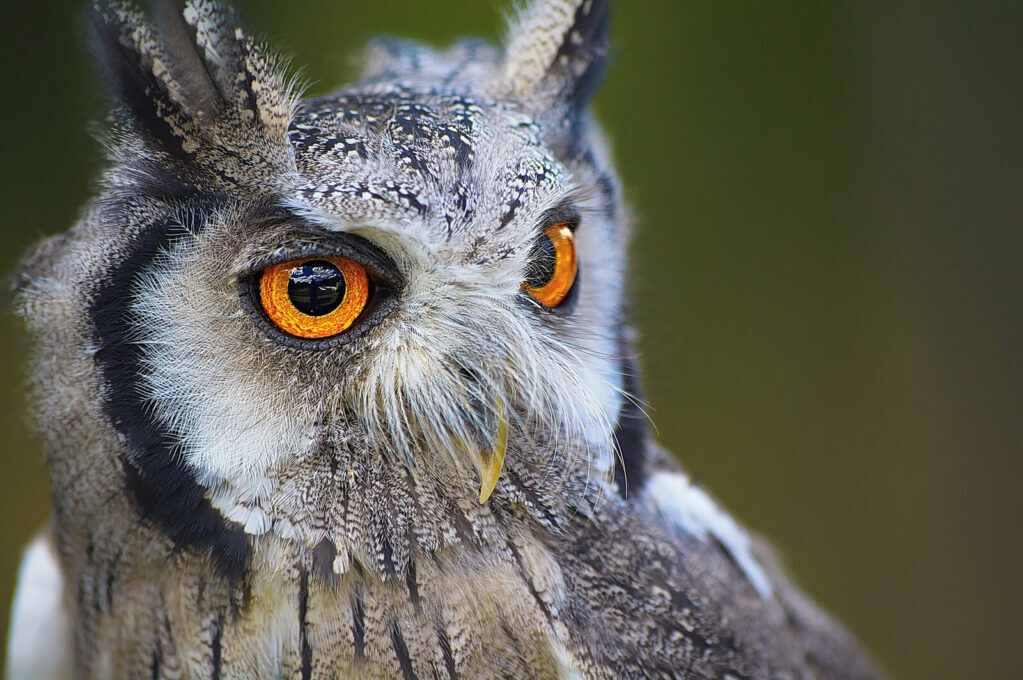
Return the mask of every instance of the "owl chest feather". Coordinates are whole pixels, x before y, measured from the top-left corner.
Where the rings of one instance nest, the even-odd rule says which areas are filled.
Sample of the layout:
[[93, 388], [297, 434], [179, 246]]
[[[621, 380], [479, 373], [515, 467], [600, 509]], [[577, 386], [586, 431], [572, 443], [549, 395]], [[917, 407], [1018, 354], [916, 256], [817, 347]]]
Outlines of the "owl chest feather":
[[77, 602], [87, 649], [89, 677], [216, 678], [417, 678], [560, 677], [568, 634], [556, 614], [564, 602], [564, 582], [558, 566], [540, 543], [519, 536], [503, 550], [447, 549], [411, 560], [403, 573], [381, 575], [354, 564], [342, 575], [320, 571], [302, 551], [284, 541], [271, 541], [254, 552], [252, 568], [241, 582], [232, 584], [214, 574], [207, 559], [181, 554], [164, 564], [139, 565], [128, 570], [123, 564], [91, 564], [81, 575], [78, 582], [110, 590], [111, 599], [101, 602], [87, 596]]
[[95, 550], [77, 575], [76, 622], [82, 677], [209, 678], [605, 678], [665, 676], [695, 680], [728, 677], [869, 678], [873, 673], [845, 636], [780, 579], [775, 596], [764, 599], [718, 546], [667, 532], [649, 513], [612, 499], [589, 515], [575, 514], [559, 533], [502, 518], [509, 529], [500, 541], [462, 543], [427, 552], [416, 550], [404, 567], [381, 573], [363, 558], [352, 559], [341, 573], [325, 568], [314, 553], [285, 538], [257, 542], [245, 578], [233, 583], [219, 575], [210, 558], [187, 551], [145, 561], [146, 547], [129, 543], [154, 537], [126, 536], [129, 545]]

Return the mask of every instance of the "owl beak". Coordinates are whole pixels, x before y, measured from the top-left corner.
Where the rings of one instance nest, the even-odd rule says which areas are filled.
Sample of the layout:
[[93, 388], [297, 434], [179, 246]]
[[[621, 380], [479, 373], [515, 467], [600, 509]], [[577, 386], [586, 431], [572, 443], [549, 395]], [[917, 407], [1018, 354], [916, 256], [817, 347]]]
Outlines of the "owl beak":
[[508, 437], [508, 422], [504, 411], [503, 404], [500, 404], [495, 445], [489, 450], [476, 449], [474, 457], [474, 461], [478, 469], [481, 480], [479, 503], [484, 505], [493, 493], [503, 468]]

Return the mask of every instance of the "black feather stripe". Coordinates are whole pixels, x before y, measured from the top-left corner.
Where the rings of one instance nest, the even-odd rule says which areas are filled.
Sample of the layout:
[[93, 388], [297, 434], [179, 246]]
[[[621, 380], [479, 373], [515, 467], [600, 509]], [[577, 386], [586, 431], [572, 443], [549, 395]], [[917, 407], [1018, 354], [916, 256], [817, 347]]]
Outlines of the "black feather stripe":
[[163, 656], [162, 645], [158, 637], [156, 643], [151, 662], [150, 673], [151, 680], [160, 680], [163, 663]]
[[224, 621], [223, 614], [219, 614], [215, 622], [211, 640], [211, 651], [212, 661], [211, 680], [220, 680], [222, 671], [222, 640]]
[[621, 371], [624, 377], [623, 391], [627, 395], [620, 410], [614, 435], [619, 454], [615, 461], [614, 472], [614, 480], [620, 495], [624, 498], [634, 497], [644, 485], [649, 475], [646, 446], [646, 421], [637, 404], [642, 398], [642, 391], [639, 381], [639, 368], [635, 359], [631, 357], [629, 344], [623, 340], [620, 344], [620, 353], [623, 357]]
[[[92, 298], [89, 310], [96, 349], [94, 357], [104, 382], [104, 409], [114, 428], [126, 438], [130, 452], [122, 461], [126, 484], [143, 518], [153, 522], [181, 549], [195, 548], [210, 554], [219, 572], [235, 583], [241, 578], [249, 553], [249, 543], [241, 526], [227, 520], [211, 505], [191, 472], [174, 452], [178, 439], [155, 419], [147, 402], [141, 382], [144, 360], [142, 347], [133, 340], [134, 321], [130, 311], [138, 274], [150, 268], [158, 253], [170, 246], [175, 228], [179, 237], [181, 220], [169, 218], [153, 224], [134, 237], [100, 282]], [[198, 213], [198, 210], [183, 210], [182, 214]]]
[[363, 607], [361, 600], [357, 597], [353, 597], [351, 601], [352, 615], [353, 645], [356, 659], [362, 661], [365, 657], [365, 623]]
[[392, 645], [398, 660], [403, 676], [404, 680], [416, 680], [416, 676], [413, 668], [412, 663], [407, 645], [398, 627], [396, 622], [391, 629]]
[[580, 110], [588, 103], [599, 86], [602, 78], [606, 62], [610, 30], [610, 0], [583, 0], [578, 7], [571, 27], [566, 33], [555, 58], [555, 66], [565, 63], [569, 70], [568, 77], [569, 89], [566, 95], [567, 100]]
[[119, 112], [124, 122], [130, 122], [132, 128], [145, 135], [173, 157], [184, 160], [191, 156], [184, 149], [181, 138], [175, 131], [167, 115], [178, 110], [178, 106], [171, 100], [165, 85], [154, 73], [152, 58], [131, 34], [145, 22], [136, 10], [121, 6], [111, 7], [98, 3], [89, 14], [92, 50], [107, 82], [112, 96], [120, 105]]
[[[531, 595], [539, 608], [549, 623], [553, 625], [554, 619], [552, 614], [545, 601], [537, 590], [530, 575], [530, 571], [526, 568], [519, 550], [513, 541], [508, 541], [507, 547], [515, 561], [520, 578], [527, 587]], [[494, 513], [493, 518], [501, 528], [507, 531], [507, 524], [501, 517], [501, 513]], [[542, 507], [539, 502], [535, 502], [535, 507]]]
[[457, 673], [450, 640], [443, 626], [437, 626], [437, 635], [445, 666], [450, 680], [457, 680]]
[[417, 613], [421, 611], [421, 597], [419, 591], [416, 568], [414, 559], [409, 559], [408, 566], [406, 572], [406, 584], [409, 592], [410, 600], [414, 609]]
[[308, 638], [308, 624], [307, 617], [308, 613], [309, 581], [309, 573], [303, 568], [300, 575], [299, 592], [299, 610], [300, 644], [301, 676], [302, 680], [310, 680], [312, 675], [312, 650]]

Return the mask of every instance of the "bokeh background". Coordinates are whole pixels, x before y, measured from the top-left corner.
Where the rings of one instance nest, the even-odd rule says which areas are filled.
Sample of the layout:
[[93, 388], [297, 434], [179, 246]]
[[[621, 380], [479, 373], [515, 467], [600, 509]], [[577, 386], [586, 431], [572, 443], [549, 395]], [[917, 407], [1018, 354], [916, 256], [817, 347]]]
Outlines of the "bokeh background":
[[[633, 319], [639, 330], [651, 413], [664, 443], [742, 519], [777, 542], [797, 579], [866, 643], [895, 679], [1023, 678], [1023, 529], [1023, 423], [1023, 2], [702, 2], [617, 2], [614, 63], [596, 106], [615, 144], [624, 181], [638, 218], [632, 254]], [[0, 127], [0, 270], [7, 272], [30, 242], [66, 228], [88, 196], [101, 153], [85, 130], [104, 110], [75, 23], [83, 1], [49, 0], [45, 3], [3, 3]], [[497, 37], [502, 19], [495, 1], [239, 1], [248, 22], [293, 56], [320, 93], [351, 74], [348, 58], [364, 38], [383, 32], [445, 43], [464, 33]], [[47, 480], [40, 456], [22, 422], [25, 340], [5, 307], [0, 338], [0, 609], [6, 617], [20, 546], [47, 517]]]

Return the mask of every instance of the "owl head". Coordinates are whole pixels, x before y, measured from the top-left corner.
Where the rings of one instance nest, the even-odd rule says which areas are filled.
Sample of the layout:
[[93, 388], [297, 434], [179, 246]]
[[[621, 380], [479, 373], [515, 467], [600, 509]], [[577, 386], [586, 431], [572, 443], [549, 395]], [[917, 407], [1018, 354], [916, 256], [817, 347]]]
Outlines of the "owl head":
[[503, 48], [468, 41], [440, 51], [403, 41], [375, 41], [364, 51], [361, 79], [326, 96], [304, 99], [278, 59], [249, 36], [230, 7], [204, 0], [160, 3], [151, 18], [125, 1], [99, 2], [92, 13], [96, 52], [112, 96], [111, 123], [104, 139], [109, 161], [94, 199], [72, 231], [43, 243], [24, 265], [16, 306], [38, 339], [34, 373], [39, 425], [48, 441], [58, 514], [87, 522], [102, 517], [104, 500], [123, 492], [142, 519], [178, 544], [206, 550], [226, 570], [238, 569], [258, 541], [293, 541], [315, 550], [327, 545], [334, 568], [348, 559], [397, 562], [418, 542], [433, 548], [460, 532], [458, 517], [485, 518], [488, 504], [521, 505], [549, 518], [566, 505], [581, 506], [613, 485], [615, 426], [623, 405], [623, 358], [629, 345], [622, 322], [623, 210], [609, 154], [587, 109], [606, 59], [608, 1], [538, 0], [512, 20]]

